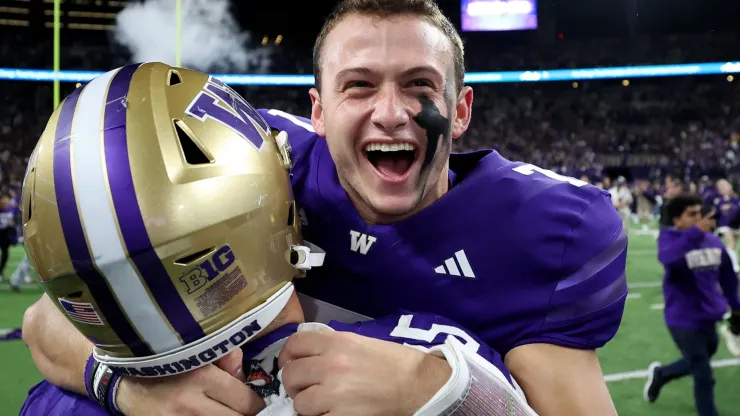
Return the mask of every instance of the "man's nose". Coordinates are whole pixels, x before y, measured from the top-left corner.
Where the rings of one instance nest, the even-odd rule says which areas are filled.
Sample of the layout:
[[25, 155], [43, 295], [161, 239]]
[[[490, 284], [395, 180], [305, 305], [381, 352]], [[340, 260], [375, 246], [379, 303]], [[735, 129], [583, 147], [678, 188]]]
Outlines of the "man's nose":
[[387, 87], [382, 89], [377, 95], [374, 104], [374, 110], [371, 120], [377, 127], [387, 132], [393, 132], [409, 122], [409, 116], [407, 106], [402, 97], [402, 93], [395, 87]]

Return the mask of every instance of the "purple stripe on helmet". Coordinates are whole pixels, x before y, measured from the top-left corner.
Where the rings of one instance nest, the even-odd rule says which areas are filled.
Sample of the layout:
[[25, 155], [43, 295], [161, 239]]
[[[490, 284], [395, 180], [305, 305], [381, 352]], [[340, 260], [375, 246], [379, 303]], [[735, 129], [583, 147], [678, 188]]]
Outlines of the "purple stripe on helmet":
[[86, 241], [79, 213], [73, 184], [70, 149], [72, 137], [71, 133], [73, 120], [79, 96], [83, 88], [78, 88], [63, 102], [56, 129], [54, 143], [53, 166], [54, 183], [58, 210], [65, 241], [75, 272], [86, 284], [99, 309], [106, 321], [120, 339], [137, 356], [146, 356], [154, 354], [138, 335], [127, 319], [105, 281], [94, 265]]
[[153, 297], [172, 326], [186, 344], [198, 340], [206, 335], [183, 301], [160, 259], [152, 246], [138, 202], [132, 175], [127, 144], [126, 111], [126, 97], [132, 77], [139, 65], [130, 65], [123, 68], [113, 77], [107, 96], [104, 117], [104, 148], [110, 192], [124, 242], [130, 256]]

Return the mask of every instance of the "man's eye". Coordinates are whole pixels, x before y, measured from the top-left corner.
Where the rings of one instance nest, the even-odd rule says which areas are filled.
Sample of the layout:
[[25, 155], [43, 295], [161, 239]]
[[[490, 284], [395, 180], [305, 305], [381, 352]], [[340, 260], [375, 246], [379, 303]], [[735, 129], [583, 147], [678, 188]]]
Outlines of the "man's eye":
[[351, 81], [345, 85], [345, 91], [346, 89], [355, 88], [368, 88], [372, 86], [369, 82], [363, 81]]
[[418, 80], [413, 80], [411, 84], [414, 87], [428, 87], [433, 88], [433, 84], [431, 81], [424, 79], [416, 79]]

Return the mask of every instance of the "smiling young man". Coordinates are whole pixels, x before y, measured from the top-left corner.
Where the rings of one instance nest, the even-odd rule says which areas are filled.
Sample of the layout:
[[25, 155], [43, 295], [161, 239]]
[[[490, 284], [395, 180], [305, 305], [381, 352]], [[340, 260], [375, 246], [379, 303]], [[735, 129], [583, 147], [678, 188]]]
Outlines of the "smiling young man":
[[[317, 88], [311, 89], [311, 120], [272, 110], [259, 111], [271, 128], [287, 132], [293, 152], [292, 182], [306, 238], [327, 251], [324, 265], [296, 283], [309, 319], [314, 315], [347, 319], [383, 316], [401, 309], [436, 313], [465, 325], [501, 354], [534, 409], [541, 415], [608, 415], [616, 413], [605, 384], [595, 351], [614, 336], [621, 321], [627, 289], [625, 274], [627, 238], [608, 193], [583, 182], [528, 164], [508, 161], [493, 150], [451, 155], [451, 142], [463, 135], [471, 120], [473, 89], [464, 85], [463, 45], [458, 33], [432, 0], [342, 0], [320, 34], [313, 54]], [[347, 414], [361, 409], [363, 414], [410, 414], [439, 390], [449, 375], [438, 370], [446, 363], [432, 360], [407, 367], [409, 351], [378, 348], [377, 341], [355, 334], [325, 332], [293, 334], [281, 352], [279, 365], [294, 369], [283, 380], [300, 414]], [[29, 318], [23, 332], [44, 376], [52, 380], [76, 379], [79, 364], [53, 356], [55, 341], [69, 338]], [[206, 395], [183, 395], [164, 381], [148, 394], [119, 396], [126, 403], [159, 403], [179, 403], [167, 409], [187, 409], [197, 414]], [[443, 330], [438, 327], [416, 327], [410, 321], [395, 330], [422, 340]], [[188, 384], [204, 386], [218, 382], [218, 373], [189, 378]], [[407, 391], [404, 403], [386, 400], [389, 391]], [[561, 383], [563, 374], [570, 374], [569, 383]]]

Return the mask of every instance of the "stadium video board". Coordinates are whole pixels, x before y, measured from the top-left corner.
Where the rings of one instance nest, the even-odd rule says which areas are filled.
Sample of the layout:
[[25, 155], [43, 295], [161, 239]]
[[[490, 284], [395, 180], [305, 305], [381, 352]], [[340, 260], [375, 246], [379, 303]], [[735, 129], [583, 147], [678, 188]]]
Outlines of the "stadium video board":
[[537, 5], [537, 0], [461, 0], [461, 30], [466, 31], [499, 31], [532, 30], [538, 28]]

